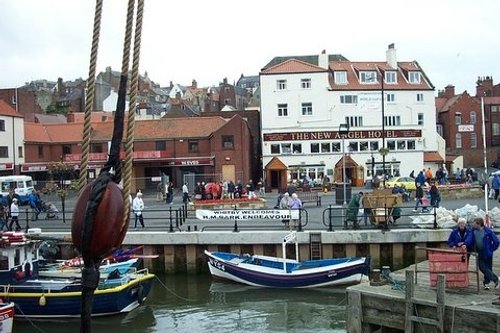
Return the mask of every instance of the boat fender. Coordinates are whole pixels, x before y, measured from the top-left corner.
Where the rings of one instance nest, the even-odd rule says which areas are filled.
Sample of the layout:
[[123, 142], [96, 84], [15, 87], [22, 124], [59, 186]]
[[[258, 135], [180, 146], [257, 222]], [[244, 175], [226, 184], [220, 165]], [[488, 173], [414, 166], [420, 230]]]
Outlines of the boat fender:
[[46, 298], [42, 293], [42, 295], [39, 299], [39, 305], [41, 306], [45, 306], [47, 302], [46, 299]]
[[144, 298], [144, 289], [142, 285], [139, 285], [137, 291], [137, 296], [138, 302], [141, 306], [143, 304], [145, 299]]

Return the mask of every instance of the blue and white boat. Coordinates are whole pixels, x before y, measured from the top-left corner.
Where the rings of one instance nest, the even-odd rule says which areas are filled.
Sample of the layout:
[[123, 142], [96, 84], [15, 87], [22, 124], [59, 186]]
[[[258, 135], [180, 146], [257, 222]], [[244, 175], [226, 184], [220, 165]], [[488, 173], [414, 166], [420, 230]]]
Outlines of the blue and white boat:
[[[22, 233], [5, 232], [0, 234], [0, 297], [5, 302], [14, 302], [16, 307], [16, 317], [41, 318], [45, 319], [71, 317], [80, 317], [81, 311], [81, 280], [77, 278], [44, 278], [39, 276], [39, 267], [37, 242], [26, 239]], [[141, 270], [122, 275], [116, 274], [101, 280], [94, 294], [92, 316], [100, 316], [130, 312], [144, 302], [152, 286], [154, 275], [145, 270]]]
[[[230, 253], [205, 251], [208, 261], [208, 266], [213, 277], [230, 280], [253, 286], [279, 288], [303, 288], [355, 284], [368, 280], [370, 257], [355, 257], [313, 260], [302, 261], [290, 259], [258, 255], [243, 255]], [[286, 253], [286, 243], [296, 239], [296, 233], [292, 232], [283, 239], [283, 253]], [[296, 253], [298, 253], [298, 246], [296, 242]]]

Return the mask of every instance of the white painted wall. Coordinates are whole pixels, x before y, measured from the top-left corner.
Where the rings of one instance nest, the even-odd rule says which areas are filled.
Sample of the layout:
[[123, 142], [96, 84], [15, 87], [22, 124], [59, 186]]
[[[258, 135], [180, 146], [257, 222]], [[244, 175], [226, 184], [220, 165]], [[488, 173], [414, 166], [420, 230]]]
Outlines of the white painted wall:
[[[24, 142], [24, 118], [7, 116], [0, 115], [0, 119], [5, 121], [5, 131], [0, 131], [0, 146], [8, 146], [8, 157], [4, 158], [0, 158], [0, 164], [9, 163], [13, 163], [17, 165], [24, 163], [25, 159]], [[22, 147], [22, 156], [19, 156], [19, 147]]]

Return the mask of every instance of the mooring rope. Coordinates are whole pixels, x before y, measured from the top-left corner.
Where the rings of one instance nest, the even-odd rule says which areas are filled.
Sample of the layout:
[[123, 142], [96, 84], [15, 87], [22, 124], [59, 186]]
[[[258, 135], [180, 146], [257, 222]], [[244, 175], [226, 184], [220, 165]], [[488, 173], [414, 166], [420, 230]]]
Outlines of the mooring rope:
[[95, 87], [95, 78], [98, 50], [102, 12], [102, 0], [96, 0], [92, 42], [89, 69], [89, 73], [87, 81], [87, 89], [85, 105], [83, 136], [81, 151], [81, 157], [79, 179], [79, 189], [83, 188], [87, 181], [89, 152], [91, 128], [91, 114], [93, 107]]

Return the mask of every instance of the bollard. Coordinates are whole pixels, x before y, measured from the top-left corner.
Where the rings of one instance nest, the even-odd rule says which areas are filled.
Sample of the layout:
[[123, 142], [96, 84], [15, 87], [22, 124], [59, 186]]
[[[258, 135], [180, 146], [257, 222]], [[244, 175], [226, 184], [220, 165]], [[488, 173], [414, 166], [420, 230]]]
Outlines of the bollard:
[[[234, 226], [233, 232], [239, 232], [238, 227], [236, 216], [236, 215], [235, 213]], [[237, 206], [235, 204], [234, 208], [235, 212], [237, 210]]]
[[330, 204], [328, 209], [329, 219], [329, 224], [328, 231], [332, 232], [333, 231], [332, 216], [332, 208]]
[[388, 279], [391, 272], [390, 267], [391, 266], [382, 266], [381, 274], [382, 278], [386, 279], [386, 280]]
[[370, 286], [381, 286], [387, 283], [385, 279], [383, 280], [380, 279], [380, 269], [373, 269], [372, 272], [372, 278], [370, 281]]

